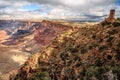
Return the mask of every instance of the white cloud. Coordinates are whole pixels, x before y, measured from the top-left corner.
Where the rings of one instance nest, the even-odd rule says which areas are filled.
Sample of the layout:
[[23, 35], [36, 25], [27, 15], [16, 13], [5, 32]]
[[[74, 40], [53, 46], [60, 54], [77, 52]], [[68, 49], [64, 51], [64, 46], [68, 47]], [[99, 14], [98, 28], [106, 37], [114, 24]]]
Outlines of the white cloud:
[[7, 6], [12, 7], [21, 7], [25, 5], [29, 5], [30, 3], [24, 0], [25, 1], [17, 0], [0, 0], [0, 6], [4, 6], [9, 7]]
[[73, 0], [61, 0], [61, 3], [66, 5], [69, 6], [73, 7], [76, 6], [81, 6], [85, 5], [86, 1], [87, 0], [75, 0], [77, 1]]
[[43, 5], [48, 6], [52, 9], [51, 10], [48, 14], [48, 17], [51, 18], [59, 18], [63, 19], [70, 18], [78, 18], [76, 19], [83, 18], [81, 19], [85, 18], [85, 19], [89, 17], [90, 15], [90, 17], [94, 16], [92, 17], [96, 16], [96, 18], [101, 16], [103, 16], [109, 13], [108, 11], [113, 8], [109, 7], [115, 3], [115, 0], [108, 0], [110, 1], [106, 0], [28, 0], [29, 2], [33, 2], [38, 3]]
[[[77, 19], [81, 19], [92, 18], [92, 19], [96, 18], [100, 18], [100, 17], [102, 18], [109, 14], [109, 10], [114, 8], [118, 10], [116, 11], [120, 11], [120, 7], [116, 5], [115, 4], [115, 0], [2, 0], [1, 2], [0, 0], [0, 5], [3, 5], [1, 6], [0, 7], [1, 8], [4, 6], [9, 6], [6, 8], [0, 10], [0, 17], [1, 17], [6, 14], [7, 18], [9, 14], [10, 18], [26, 18], [30, 19], [35, 18], [41, 18], [39, 19], [43, 18], [58, 19], [66, 19], [70, 18]], [[41, 5], [42, 7], [43, 8], [38, 11], [29, 12], [31, 11], [25, 11], [19, 8], [25, 5], [29, 5], [32, 4]], [[10, 6], [12, 6], [12, 8], [9, 7]], [[49, 11], [47, 11], [48, 9], [49, 7]], [[117, 13], [116, 13], [117, 15], [119, 14]]]

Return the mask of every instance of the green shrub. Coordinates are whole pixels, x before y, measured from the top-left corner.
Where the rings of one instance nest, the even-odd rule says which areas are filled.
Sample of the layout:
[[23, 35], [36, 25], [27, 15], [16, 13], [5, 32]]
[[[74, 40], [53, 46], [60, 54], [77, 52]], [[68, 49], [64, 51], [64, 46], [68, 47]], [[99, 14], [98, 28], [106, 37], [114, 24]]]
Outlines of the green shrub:
[[76, 60], [81, 61], [81, 58], [77, 55], [75, 56], [74, 57], [75, 62]]
[[37, 73], [33, 76], [32, 75], [32, 80], [51, 80], [51, 79], [48, 72], [41, 72]]
[[112, 67], [116, 65], [115, 61], [113, 59], [110, 63], [110, 67], [111, 65]]
[[80, 50], [81, 55], [82, 54], [85, 54], [87, 51], [87, 49], [84, 49], [84, 48]]
[[111, 57], [113, 56], [109, 55], [108, 54], [107, 59], [111, 60], [113, 58]]
[[94, 35], [93, 33], [92, 38], [95, 39], [96, 37], [95, 33]]
[[112, 68], [114, 69], [112, 69], [114, 74], [115, 74], [118, 80], [120, 80], [120, 65], [118, 66]]
[[117, 33], [119, 32], [115, 29], [112, 30], [107, 32], [111, 35], [112, 35], [116, 33]]
[[103, 27], [107, 25], [110, 25], [112, 23], [105, 21], [100, 24], [103, 26]]
[[67, 53], [64, 52], [60, 54], [60, 58], [64, 61], [65, 60], [69, 58], [67, 57], [69, 57]]
[[80, 67], [82, 64], [83, 63], [79, 62], [75, 64], [76, 67]]
[[105, 68], [104, 67], [100, 67], [96, 70], [95, 75], [98, 79], [99, 80], [103, 80], [103, 74], [107, 72]]
[[92, 49], [100, 45], [96, 42], [92, 42], [89, 46], [89, 49]]
[[120, 48], [120, 42], [118, 42], [117, 46]]
[[101, 37], [98, 41], [98, 42], [102, 42], [103, 40]]
[[102, 66], [103, 65], [103, 61], [102, 61], [98, 59], [95, 61], [95, 65], [98, 66]]
[[106, 48], [106, 46], [100, 46], [98, 50], [100, 52], [104, 51]]
[[86, 70], [83, 66], [82, 72], [81, 70], [80, 75], [80, 76], [84, 77], [85, 76], [87, 71]]
[[72, 47], [68, 47], [70, 48], [68, 50], [72, 53], [77, 53], [78, 51], [79, 50], [75, 47], [76, 48]]
[[115, 50], [116, 54], [116, 59], [119, 60], [120, 60], [120, 49], [117, 49]]
[[119, 27], [120, 26], [120, 22], [114, 22], [113, 25], [115, 27]]
[[108, 37], [107, 42], [111, 42], [114, 38], [115, 37]]

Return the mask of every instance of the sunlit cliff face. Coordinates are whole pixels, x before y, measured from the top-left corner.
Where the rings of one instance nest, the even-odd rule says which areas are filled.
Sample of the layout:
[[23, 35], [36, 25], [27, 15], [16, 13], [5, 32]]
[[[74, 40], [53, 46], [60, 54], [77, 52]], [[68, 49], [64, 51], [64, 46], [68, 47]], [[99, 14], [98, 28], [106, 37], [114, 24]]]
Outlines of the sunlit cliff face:
[[7, 32], [4, 30], [0, 30], [0, 41], [1, 41], [8, 37]]

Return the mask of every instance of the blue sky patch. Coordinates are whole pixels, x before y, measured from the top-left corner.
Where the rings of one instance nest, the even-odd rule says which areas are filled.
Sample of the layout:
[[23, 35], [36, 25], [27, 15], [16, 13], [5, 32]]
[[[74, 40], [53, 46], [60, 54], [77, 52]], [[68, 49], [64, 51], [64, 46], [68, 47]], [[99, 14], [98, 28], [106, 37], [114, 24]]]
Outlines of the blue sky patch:
[[30, 4], [32, 5], [27, 5], [22, 7], [21, 9], [26, 10], [24, 11], [29, 11], [40, 10], [41, 8], [42, 7], [34, 4]]
[[120, 0], [116, 0], [116, 4], [120, 6]]

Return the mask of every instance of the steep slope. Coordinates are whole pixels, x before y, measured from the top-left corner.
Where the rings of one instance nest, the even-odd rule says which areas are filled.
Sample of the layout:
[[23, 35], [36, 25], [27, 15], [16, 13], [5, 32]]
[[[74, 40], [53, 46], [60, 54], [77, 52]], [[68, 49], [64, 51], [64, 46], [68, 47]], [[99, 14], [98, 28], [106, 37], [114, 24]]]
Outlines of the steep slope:
[[[9, 75], [12, 74], [16, 73], [18, 68], [20, 68], [20, 67], [27, 59], [30, 55], [35, 53], [42, 49], [43, 48], [47, 47], [55, 38], [58, 34], [59, 35], [65, 31], [70, 28], [70, 27], [63, 25], [60, 24], [55, 22], [47, 21], [42, 21], [44, 22], [41, 22], [37, 23], [39, 22], [34, 23], [34, 24], [33, 26], [31, 22], [31, 26], [29, 26], [25, 27], [24, 25], [22, 29], [20, 28], [17, 29], [15, 33], [10, 36], [10, 38], [3, 40], [2, 41], [0, 45], [0, 54], [1, 52], [0, 61], [0, 66], [1, 64], [0, 71], [0, 80], [2, 79], [3, 80], [8, 80]], [[1, 36], [2, 38], [4, 37], [2, 36]], [[29, 27], [30, 28], [26, 28], [28, 27]], [[3, 32], [2, 30], [1, 33]], [[2, 33], [1, 35], [3, 35]], [[7, 69], [8, 68], [10, 69]]]
[[30, 55], [29, 53], [23, 52], [18, 49], [19, 48], [9, 47], [5, 46], [0, 44], [0, 80], [8, 80], [10, 74], [13, 74], [17, 72], [17, 69], [19, 69], [21, 65], [25, 63], [25, 62], [28, 58]]
[[101, 23], [90, 27], [78, 28], [74, 28], [69, 29], [62, 34], [58, 36], [55, 39], [48, 47], [33, 55], [28, 60], [21, 68], [18, 73], [15, 77], [13, 76], [11, 77], [15, 80], [52, 80], [99, 80], [119, 80], [120, 78], [120, 29], [119, 22], [110, 23], [104, 22]]

